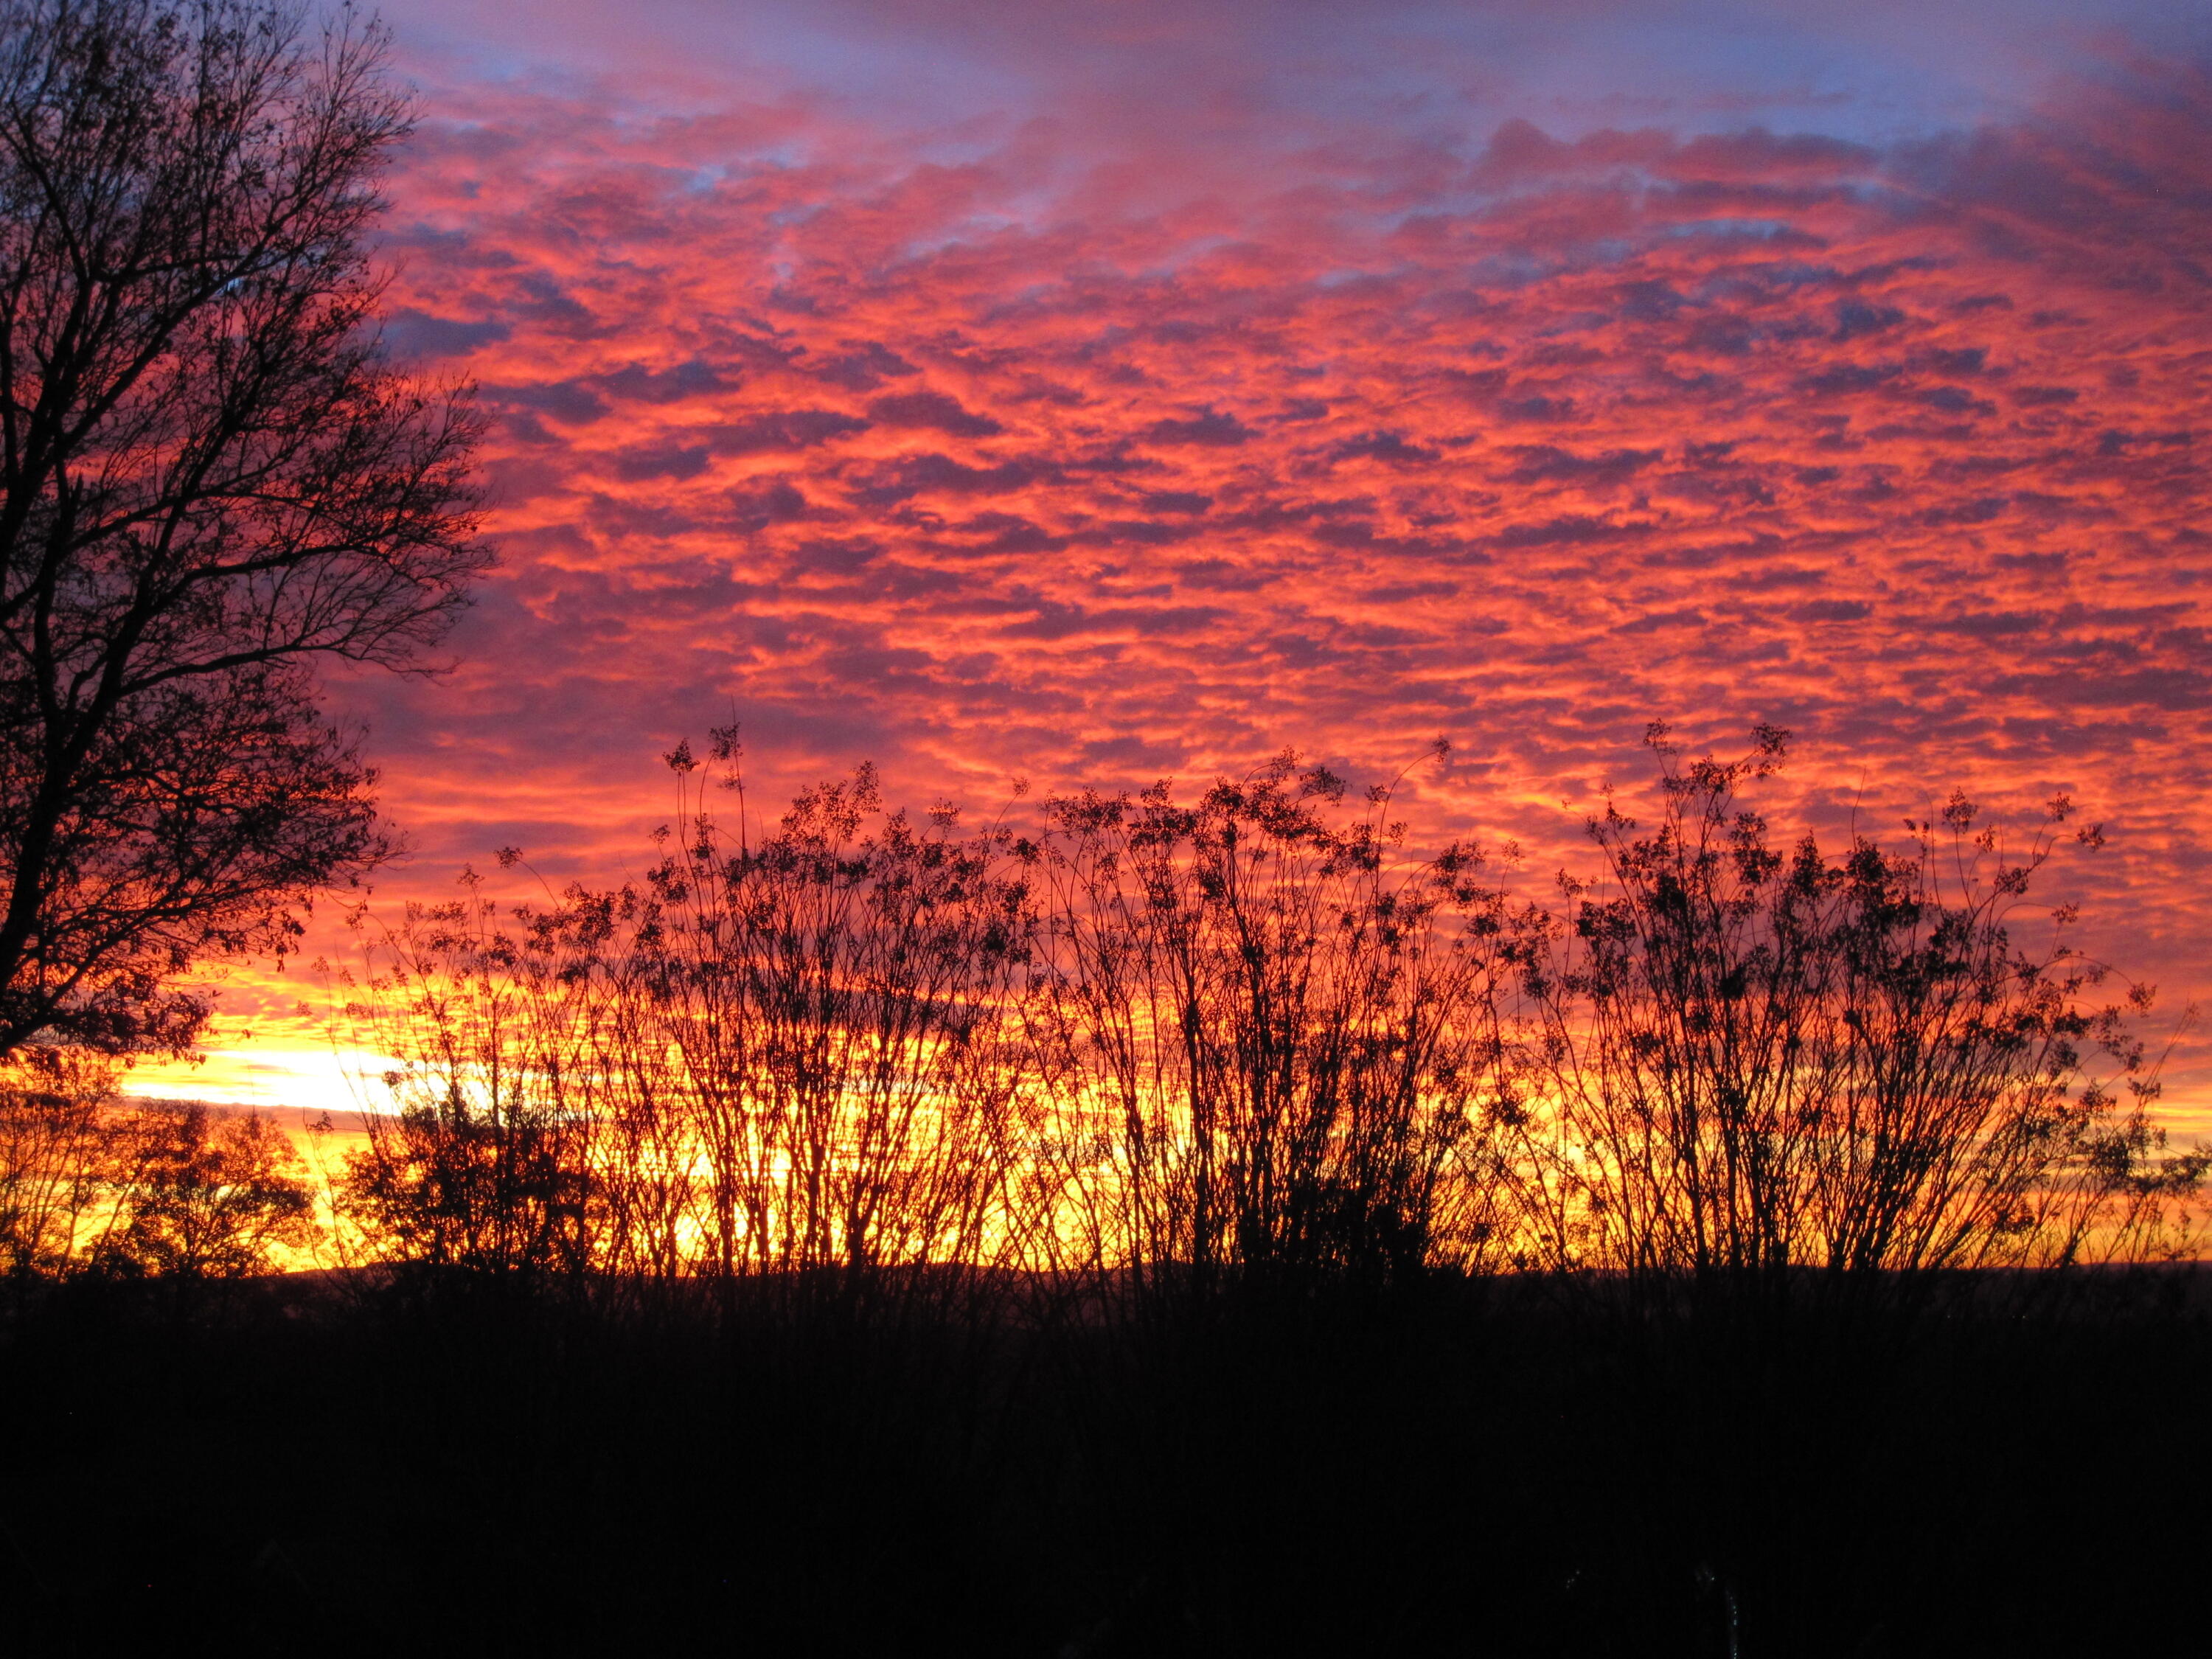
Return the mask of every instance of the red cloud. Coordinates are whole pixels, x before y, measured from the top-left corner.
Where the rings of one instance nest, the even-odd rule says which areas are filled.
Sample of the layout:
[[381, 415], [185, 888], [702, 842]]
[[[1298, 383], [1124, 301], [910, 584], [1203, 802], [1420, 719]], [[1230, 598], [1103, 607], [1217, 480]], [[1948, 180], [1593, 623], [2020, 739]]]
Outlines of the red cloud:
[[1005, 775], [1112, 783], [1241, 767], [1289, 742], [1364, 772], [1388, 772], [1441, 730], [1468, 760], [1418, 792], [1433, 823], [1516, 836], [1559, 858], [1574, 825], [1557, 803], [1640, 778], [1632, 739], [1657, 714], [1725, 746], [1761, 719], [1798, 730], [1808, 809], [1881, 825], [1954, 784], [2016, 806], [2068, 788], [2124, 833], [2086, 874], [2115, 951], [2182, 988], [2198, 981], [2212, 919], [2204, 886], [2212, 544], [2204, 465], [2212, 409], [2212, 98], [2201, 81], [2165, 70], [2132, 99], [2107, 90], [2039, 122], [1882, 152], [1817, 136], [1605, 131], [1564, 141], [1521, 121], [1457, 146], [1344, 143], [1287, 179], [1279, 156], [1242, 181], [1216, 156], [1197, 194], [1123, 174], [1033, 126], [964, 163], [908, 161], [881, 137], [794, 105], [641, 122], [592, 99], [505, 91], [434, 111], [397, 188], [394, 345], [477, 376], [502, 422], [490, 459], [504, 562], [446, 683], [349, 688], [386, 759], [392, 805], [439, 865], [515, 841], [556, 872], [616, 871], [655, 812], [653, 754], [737, 713], [774, 787], [873, 754], [915, 793], [993, 796]]

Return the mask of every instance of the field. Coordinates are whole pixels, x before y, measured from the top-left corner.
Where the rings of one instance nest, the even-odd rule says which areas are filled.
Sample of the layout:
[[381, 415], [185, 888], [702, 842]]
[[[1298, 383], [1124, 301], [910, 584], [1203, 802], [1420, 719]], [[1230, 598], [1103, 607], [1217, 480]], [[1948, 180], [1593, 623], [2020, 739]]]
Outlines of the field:
[[1374, 1297], [1188, 1284], [1097, 1301], [1044, 1280], [889, 1287], [870, 1298], [801, 1282], [751, 1284], [740, 1298], [601, 1283], [580, 1295], [459, 1275], [299, 1275], [203, 1289], [79, 1283], [18, 1311], [5, 1332], [5, 1591], [20, 1653], [651, 1653], [1226, 1656], [1248, 1654], [2002, 1655], [2147, 1651], [2195, 1617], [2200, 1474], [2185, 1448], [2212, 1346], [2212, 1298], [2201, 1270], [2180, 1268], [2049, 1280], [1959, 1280], [1846, 1316], [1807, 1285], [1782, 1313], [1711, 1299], [1634, 1307], [1620, 1286], [1435, 1277]]

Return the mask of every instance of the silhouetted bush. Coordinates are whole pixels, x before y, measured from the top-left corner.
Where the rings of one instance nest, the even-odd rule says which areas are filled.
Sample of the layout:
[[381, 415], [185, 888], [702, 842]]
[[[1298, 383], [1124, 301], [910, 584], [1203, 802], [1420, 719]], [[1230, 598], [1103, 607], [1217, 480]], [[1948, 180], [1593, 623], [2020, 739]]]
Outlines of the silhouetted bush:
[[469, 898], [436, 908], [410, 907], [398, 928], [385, 938], [382, 971], [371, 983], [374, 1018], [400, 1026], [386, 1041], [407, 1060], [384, 1079], [393, 1109], [367, 1115], [368, 1146], [348, 1155], [337, 1209], [374, 1258], [495, 1274], [580, 1273], [594, 1263], [592, 1141], [599, 1128], [598, 1099], [576, 1094], [597, 1076], [595, 1068], [563, 1064], [576, 1044], [591, 1042], [589, 1019], [565, 1003], [547, 1004], [563, 987], [568, 933], [526, 917], [518, 939], [499, 930], [495, 909], [477, 896], [472, 878]]
[[109, 1134], [106, 1110], [113, 1097], [114, 1061], [77, 1051], [37, 1046], [19, 1048], [8, 1056], [0, 1082], [0, 1241], [9, 1277], [20, 1285], [27, 1278], [63, 1273], [81, 1261], [87, 1231], [96, 1213], [107, 1165]]
[[231, 1279], [271, 1272], [278, 1266], [276, 1252], [304, 1249], [318, 1237], [313, 1197], [301, 1158], [283, 1129], [256, 1113], [215, 1119], [203, 1104], [141, 1108], [111, 1125], [106, 1179], [114, 1214], [90, 1254], [94, 1270], [133, 1276]]
[[1506, 903], [1473, 849], [1454, 846], [1431, 860], [1408, 858], [1385, 790], [1370, 794], [1367, 815], [1340, 813], [1344, 781], [1285, 755], [1241, 783], [1221, 782], [1185, 807], [1162, 785], [1137, 800], [1089, 794], [1047, 803], [1044, 833], [1022, 848], [1045, 894], [1036, 1017], [1067, 1197], [1053, 1264], [1105, 1267], [1127, 1284], [1164, 1276], [1401, 1279], [1435, 1265], [1474, 1267], [1494, 1254], [1505, 1230], [1487, 1121], [1512, 1085], [1495, 993], [1510, 969]]
[[2185, 1253], [2206, 1156], [2165, 1152], [2132, 1009], [2094, 1000], [2106, 974], [2063, 943], [2022, 944], [2025, 896], [2067, 808], [2012, 857], [1960, 799], [1896, 851], [1863, 835], [1832, 858], [1808, 835], [1784, 851], [1738, 793], [1781, 762], [1780, 732], [1742, 762], [1682, 764], [1657, 730], [1662, 816], [1649, 833], [1611, 805], [1589, 828], [1607, 861], [1600, 886], [1567, 878], [1561, 914], [1515, 902], [1476, 848], [1412, 855], [1385, 789], [1348, 809], [1342, 781], [1288, 757], [1180, 805], [1164, 784], [1138, 799], [1078, 795], [969, 831], [948, 806], [920, 821], [883, 811], [872, 771], [805, 793], [773, 827], [748, 823], [730, 734], [714, 756], [737, 814], [726, 829], [688, 748], [671, 754], [685, 805], [644, 882], [501, 911], [479, 889], [381, 935], [357, 1017], [361, 1046], [404, 1056], [343, 1204], [374, 1255], [664, 1283], [758, 1277], [835, 1296], [972, 1293], [1042, 1274], [1091, 1304], [1137, 1290], [1399, 1283], [1431, 1270], [1618, 1273], [1666, 1298], [1680, 1285], [1745, 1298], [1883, 1293], [1949, 1272]]
[[2186, 1205], [2212, 1164], [2203, 1153], [2168, 1154], [2148, 1110], [2158, 1091], [2129, 1017], [2150, 1006], [2148, 988], [2131, 988], [2125, 1007], [2093, 1000], [2107, 974], [2064, 942], [2069, 913], [2047, 914], [2048, 942], [2023, 942], [2024, 899], [2070, 809], [2053, 801], [2044, 830], [2015, 853], [1955, 793], [1937, 823], [1908, 823], [1909, 849], [1889, 851], [1863, 833], [1832, 858], [1808, 834], [1784, 852], [1738, 791], [1780, 764], [1787, 734], [1768, 729], [1747, 759], [1683, 764], [1657, 726], [1650, 740], [1663, 763], [1662, 815], [1648, 834], [1612, 805], [1589, 826], [1607, 864], [1601, 885], [1564, 878], [1570, 910], [1532, 944], [1523, 986], [1532, 1017], [1531, 1086], [1549, 1109], [1526, 1114], [1517, 1159], [1532, 1260], [1547, 1268], [1620, 1271], [1637, 1279], [1785, 1291], [1798, 1276], [1893, 1284], [1948, 1270], [2052, 1266], [2182, 1254], [2193, 1241]]
[[113, 1095], [114, 1062], [78, 1051], [20, 1048], [9, 1056], [0, 1093], [0, 1242], [15, 1290], [79, 1273], [195, 1281], [234, 1279], [277, 1270], [319, 1239], [315, 1195], [296, 1149], [278, 1126], [256, 1114], [218, 1116], [197, 1103], [122, 1107]]

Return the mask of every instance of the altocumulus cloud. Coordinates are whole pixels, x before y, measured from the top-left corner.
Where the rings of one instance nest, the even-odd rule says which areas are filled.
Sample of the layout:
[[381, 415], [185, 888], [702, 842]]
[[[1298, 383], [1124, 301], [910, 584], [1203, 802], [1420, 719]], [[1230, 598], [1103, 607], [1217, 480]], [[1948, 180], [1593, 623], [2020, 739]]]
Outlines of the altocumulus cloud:
[[[1847, 98], [1803, 81], [1780, 44], [1771, 86], [1687, 63], [1661, 99], [1522, 56], [1522, 108], [1414, 51], [1422, 9], [1385, 12], [1340, 71], [1236, 68], [1256, 13], [1204, 7], [1182, 52], [1120, 40], [1060, 69], [1028, 24], [992, 46], [975, 8], [945, 7], [933, 40], [963, 112], [865, 95], [780, 11], [727, 71], [639, 47], [595, 77], [423, 52], [427, 119], [395, 187], [395, 344], [477, 375], [495, 410], [494, 528], [505, 562], [444, 684], [359, 690], [401, 817], [438, 863], [482, 854], [487, 820], [567, 870], [617, 869], [649, 813], [650, 755], [736, 709], [772, 787], [872, 753], [915, 790], [991, 796], [1006, 774], [1118, 784], [1240, 767], [1292, 740], [1371, 775], [1448, 732], [1467, 760], [1417, 787], [1430, 822], [1555, 844], [1573, 830], [1557, 803], [1638, 777], [1633, 738], [1656, 714], [1717, 745], [1767, 719], [1803, 733], [1807, 804], [1887, 823], [1953, 782], [2014, 808], [2069, 787], [2125, 832], [2085, 880], [2102, 911], [2141, 921], [2134, 958], [2185, 989], [2212, 939], [2206, 830], [2207, 445], [2212, 443], [2212, 84], [2113, 47], [2091, 76], [1951, 97], [1911, 54], [1854, 37], [1868, 82]], [[1590, 6], [1595, 60], [1627, 59], [1641, 14]], [[1144, 113], [1212, 86], [1218, 130], [1201, 145], [1189, 112]], [[861, 8], [824, 15], [852, 40], [908, 25]], [[1923, 118], [1881, 122], [1910, 93]]]

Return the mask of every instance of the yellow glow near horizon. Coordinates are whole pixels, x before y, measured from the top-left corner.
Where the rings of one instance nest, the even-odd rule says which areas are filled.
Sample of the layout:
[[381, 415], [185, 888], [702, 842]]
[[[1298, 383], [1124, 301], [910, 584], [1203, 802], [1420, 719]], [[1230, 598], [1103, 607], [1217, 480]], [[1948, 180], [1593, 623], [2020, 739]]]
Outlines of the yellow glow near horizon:
[[[405, 1069], [403, 1060], [368, 1049], [293, 1046], [280, 1042], [264, 1046], [209, 1048], [198, 1060], [143, 1060], [118, 1079], [119, 1093], [131, 1099], [199, 1100], [212, 1105], [300, 1112], [301, 1124], [324, 1112], [334, 1116], [393, 1110], [392, 1097], [380, 1079], [388, 1072]], [[2212, 1087], [2172, 1091], [2158, 1102], [2154, 1115], [2178, 1147], [2201, 1138], [2212, 1141]]]
[[366, 1050], [270, 1047], [208, 1048], [195, 1060], [142, 1060], [118, 1079], [118, 1090], [126, 1098], [198, 1101], [213, 1105], [299, 1113], [307, 1119], [326, 1112], [333, 1117], [390, 1109], [389, 1095], [380, 1080], [384, 1073], [401, 1067], [398, 1059]]

